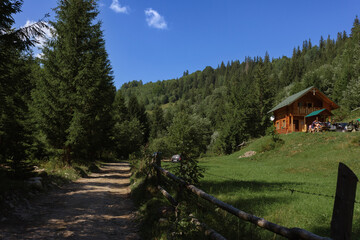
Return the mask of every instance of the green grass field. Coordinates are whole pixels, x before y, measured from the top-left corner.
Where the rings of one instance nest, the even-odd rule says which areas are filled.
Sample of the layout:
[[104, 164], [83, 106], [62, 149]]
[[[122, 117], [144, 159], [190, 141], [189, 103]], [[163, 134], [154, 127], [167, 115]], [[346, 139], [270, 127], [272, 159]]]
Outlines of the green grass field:
[[[278, 224], [288, 227], [299, 227], [323, 236], [329, 236], [334, 199], [330, 197], [335, 195], [337, 176], [338, 163], [343, 162], [354, 171], [356, 175], [360, 177], [360, 133], [319, 133], [315, 134], [301, 133], [295, 133], [281, 136], [285, 143], [265, 152], [260, 152], [271, 143], [271, 137], [265, 137], [254, 141], [240, 151], [228, 156], [200, 158], [200, 165], [206, 169], [205, 175], [201, 182], [200, 188], [225, 202], [233, 205], [242, 210]], [[202, 219], [229, 239], [281, 239], [280, 237], [247, 223], [244, 223], [218, 209], [214, 209], [215, 213], [210, 210], [206, 213], [198, 213]], [[353, 228], [353, 239], [360, 239], [360, 204], [355, 204]], [[238, 157], [250, 150], [258, 152], [255, 156], [244, 158]], [[360, 202], [360, 194], [358, 190], [356, 201]], [[308, 192], [313, 194], [300, 193], [296, 191]], [[290, 189], [296, 189], [293, 193]]]

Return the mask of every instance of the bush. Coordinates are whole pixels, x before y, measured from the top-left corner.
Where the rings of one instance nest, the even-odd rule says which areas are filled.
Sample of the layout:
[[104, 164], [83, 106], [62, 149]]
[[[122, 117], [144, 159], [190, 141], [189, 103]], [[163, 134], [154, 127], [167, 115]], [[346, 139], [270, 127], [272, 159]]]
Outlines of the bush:
[[175, 115], [172, 125], [168, 129], [168, 145], [170, 150], [174, 153], [185, 155], [191, 158], [197, 158], [201, 153], [205, 153], [210, 142], [211, 138], [210, 122], [208, 120], [195, 115], [190, 116], [183, 111]]
[[151, 153], [156, 152], [161, 152], [163, 158], [170, 158], [172, 154], [175, 154], [169, 150], [168, 141], [167, 137], [162, 137], [160, 138], [153, 139], [150, 143], [149, 148], [149, 150]]
[[277, 147], [282, 145], [285, 143], [283, 139], [281, 139], [274, 126], [270, 126], [266, 131], [266, 135], [270, 138], [265, 141], [261, 147], [261, 152], [264, 152], [273, 150]]

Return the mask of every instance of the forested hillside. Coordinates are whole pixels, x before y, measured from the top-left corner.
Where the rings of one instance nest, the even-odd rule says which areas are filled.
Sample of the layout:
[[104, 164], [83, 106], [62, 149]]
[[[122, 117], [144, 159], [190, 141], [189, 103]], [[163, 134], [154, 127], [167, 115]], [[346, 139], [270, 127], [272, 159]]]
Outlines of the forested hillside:
[[[262, 57], [248, 57], [243, 61], [222, 62], [217, 68], [207, 67], [202, 71], [198, 71], [190, 74], [186, 70], [181, 78], [144, 84], [140, 81], [134, 81], [124, 84], [118, 93], [127, 99], [135, 95], [150, 113], [153, 119], [153, 126], [158, 129], [159, 113], [163, 116], [162, 124], [164, 131], [160, 135], [166, 137], [167, 133], [165, 129], [171, 126], [171, 119], [181, 112], [198, 118], [209, 123], [208, 130], [212, 135], [208, 140], [207, 150], [217, 153], [230, 153], [234, 151], [239, 143], [250, 138], [264, 135], [267, 128], [271, 125], [268, 112], [272, 107], [286, 97], [313, 85], [341, 106], [341, 111], [345, 113], [360, 106], [360, 25], [359, 20], [356, 16], [350, 33], [339, 32], [335, 40], [329, 36], [325, 39], [321, 37], [318, 43], [313, 43], [311, 39], [303, 41], [303, 45], [293, 49], [292, 57], [271, 58], [267, 53]], [[155, 143], [160, 140], [158, 134], [152, 134], [152, 139]]]

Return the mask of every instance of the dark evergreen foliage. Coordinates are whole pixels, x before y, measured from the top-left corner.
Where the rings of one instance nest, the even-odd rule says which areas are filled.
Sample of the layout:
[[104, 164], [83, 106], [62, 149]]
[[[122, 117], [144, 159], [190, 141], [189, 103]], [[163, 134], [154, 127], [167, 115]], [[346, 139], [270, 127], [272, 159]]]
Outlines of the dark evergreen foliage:
[[0, 163], [8, 162], [12, 168], [16, 173], [27, 159], [29, 149], [32, 144], [31, 131], [31, 126], [29, 120], [29, 111], [30, 93], [33, 86], [32, 75], [32, 69], [35, 64], [34, 59], [24, 51], [34, 44], [34, 37], [42, 34], [40, 28], [43, 23], [37, 23], [26, 28], [16, 29], [12, 27], [14, 23], [13, 14], [20, 12], [22, 1], [17, 1], [5, 0], [0, 2]]
[[138, 116], [142, 116], [146, 113], [141, 111], [140, 106], [135, 98], [132, 99], [131, 104], [130, 101], [127, 108], [125, 100], [120, 91], [117, 91], [113, 105], [113, 117], [114, 125], [112, 137], [113, 143], [113, 148], [116, 153], [117, 157], [121, 159], [127, 159], [129, 155], [140, 150], [140, 148], [144, 143], [144, 128], [139, 119]]
[[50, 22], [56, 34], [55, 38], [49, 41], [43, 51], [43, 76], [36, 82], [36, 89], [33, 94], [34, 102], [34, 115], [41, 131], [46, 136], [46, 144], [66, 162], [70, 164], [72, 159], [95, 160], [110, 144], [109, 140], [112, 129], [111, 109], [115, 93], [111, 68], [106, 51], [100, 22], [95, 21], [98, 14], [96, 3], [90, 0], [61, 0], [56, 10], [56, 22]]
[[153, 111], [152, 116], [150, 137], [153, 139], [163, 136], [166, 130], [166, 125], [162, 108], [158, 105], [157, 105]]
[[145, 107], [143, 104], [139, 103], [135, 95], [132, 95], [129, 100], [128, 104], [128, 108], [129, 114], [131, 120], [137, 119], [139, 121], [141, 128], [142, 133], [143, 131], [143, 143], [146, 144], [149, 138], [150, 134], [150, 129], [149, 122]]

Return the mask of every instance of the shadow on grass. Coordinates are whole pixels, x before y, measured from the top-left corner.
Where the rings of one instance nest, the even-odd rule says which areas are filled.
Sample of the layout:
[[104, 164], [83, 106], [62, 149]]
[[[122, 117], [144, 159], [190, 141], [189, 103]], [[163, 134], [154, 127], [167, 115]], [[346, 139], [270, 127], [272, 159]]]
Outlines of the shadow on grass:
[[205, 191], [210, 191], [209, 194], [225, 194], [233, 192], [237, 192], [243, 190], [254, 192], [278, 191], [288, 190], [289, 188], [296, 187], [302, 185], [302, 183], [294, 182], [274, 182], [256, 181], [235, 180], [224, 177], [222, 178], [226, 179], [220, 182], [218, 181], [213, 181], [205, 180], [201, 181], [200, 187]]
[[[218, 196], [225, 202], [241, 210], [259, 217], [267, 216], [271, 212], [276, 211], [277, 207], [283, 204], [289, 204], [294, 200], [290, 197], [284, 196], [276, 193], [284, 188], [294, 187], [296, 185], [301, 185], [301, 183], [285, 182], [244, 181], [234, 180], [225, 180], [221, 182], [215, 181], [201, 181], [200, 188], [211, 195]], [[273, 239], [274, 233], [270, 232], [238, 218], [227, 212], [215, 206], [204, 200], [196, 199], [200, 203], [196, 205], [196, 214], [204, 222], [224, 236], [229, 239]], [[249, 194], [249, 192], [254, 193], [256, 194]], [[277, 239], [281, 239], [279, 236]]]
[[[197, 204], [196, 216], [202, 221], [228, 239], [274, 239], [274, 233], [256, 226], [251, 223], [241, 219], [221, 209], [201, 200], [199, 205]], [[291, 199], [284, 197], [269, 197], [263, 196], [248, 198], [243, 198], [240, 196], [227, 201], [225, 202], [241, 210], [258, 217], [265, 217], [269, 208], [273, 205], [281, 203], [290, 203]]]

